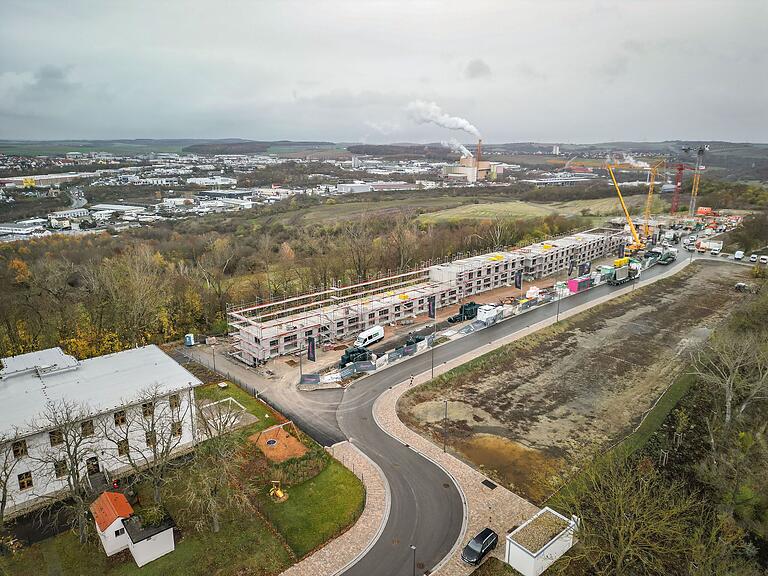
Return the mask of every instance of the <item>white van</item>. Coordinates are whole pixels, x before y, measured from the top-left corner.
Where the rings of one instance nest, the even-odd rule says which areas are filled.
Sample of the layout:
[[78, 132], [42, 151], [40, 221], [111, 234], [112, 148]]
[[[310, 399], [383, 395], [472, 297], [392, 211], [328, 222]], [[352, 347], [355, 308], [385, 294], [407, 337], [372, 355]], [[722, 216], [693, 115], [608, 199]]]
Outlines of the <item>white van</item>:
[[354, 345], [358, 347], [364, 347], [382, 340], [384, 337], [384, 331], [383, 327], [377, 325], [360, 333], [355, 341]]
[[739, 250], [734, 253], [734, 260], [742, 260], [744, 256], [744, 252]]

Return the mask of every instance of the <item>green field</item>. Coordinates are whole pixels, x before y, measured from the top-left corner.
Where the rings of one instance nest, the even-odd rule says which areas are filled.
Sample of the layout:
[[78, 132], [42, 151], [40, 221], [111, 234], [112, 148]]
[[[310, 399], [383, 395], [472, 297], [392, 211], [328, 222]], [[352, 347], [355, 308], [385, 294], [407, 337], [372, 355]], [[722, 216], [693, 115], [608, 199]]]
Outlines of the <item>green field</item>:
[[[468, 219], [483, 219], [506, 218], [521, 219], [541, 217], [556, 214], [570, 216], [590, 215], [595, 216], [613, 216], [621, 214], [621, 209], [618, 199], [613, 197], [599, 199], [579, 200], [551, 203], [538, 203], [513, 200], [501, 202], [473, 203], [445, 209], [420, 216], [420, 221], [424, 223], [453, 222]], [[642, 213], [646, 199], [646, 195], [625, 196], [625, 201], [631, 214], [638, 215]], [[667, 211], [669, 206], [666, 200], [658, 198], [654, 199], [652, 213], [658, 213]]]

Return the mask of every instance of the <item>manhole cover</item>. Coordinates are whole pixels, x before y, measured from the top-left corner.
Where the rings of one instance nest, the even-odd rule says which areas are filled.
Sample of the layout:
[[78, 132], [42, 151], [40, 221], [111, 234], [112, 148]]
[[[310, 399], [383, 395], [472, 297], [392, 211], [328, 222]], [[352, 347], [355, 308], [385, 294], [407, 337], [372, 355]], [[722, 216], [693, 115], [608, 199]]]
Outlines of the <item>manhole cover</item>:
[[277, 444], [277, 440], [275, 439], [270, 439], [266, 441], [266, 444], [269, 446], [273, 446]]
[[417, 562], [417, 567], [419, 570], [423, 570], [425, 566], [426, 565], [422, 562]]
[[443, 488], [447, 489], [450, 488], [450, 484], [448, 483], [444, 483], [442, 484]]

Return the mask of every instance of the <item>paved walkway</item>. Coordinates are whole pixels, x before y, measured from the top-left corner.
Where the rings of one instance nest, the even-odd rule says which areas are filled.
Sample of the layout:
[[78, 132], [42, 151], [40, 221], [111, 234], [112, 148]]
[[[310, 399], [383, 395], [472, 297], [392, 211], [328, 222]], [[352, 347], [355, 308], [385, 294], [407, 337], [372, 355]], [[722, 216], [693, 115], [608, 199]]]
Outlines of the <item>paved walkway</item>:
[[348, 530], [317, 551], [283, 572], [281, 576], [334, 576], [344, 571], [369, 549], [377, 539], [386, 522], [390, 505], [389, 487], [380, 468], [351, 443], [345, 440], [326, 449], [346, 467], [354, 472], [364, 483], [366, 490], [365, 508], [356, 523]]

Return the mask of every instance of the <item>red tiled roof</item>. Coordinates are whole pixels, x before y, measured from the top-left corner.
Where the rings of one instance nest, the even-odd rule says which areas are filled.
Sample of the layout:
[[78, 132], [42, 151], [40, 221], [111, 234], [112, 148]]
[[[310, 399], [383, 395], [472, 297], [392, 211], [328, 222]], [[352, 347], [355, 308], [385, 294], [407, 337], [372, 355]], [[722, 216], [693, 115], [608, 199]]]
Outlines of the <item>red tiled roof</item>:
[[117, 518], [129, 518], [133, 513], [133, 509], [123, 494], [112, 492], [104, 492], [90, 505], [90, 510], [100, 531], [105, 531]]

